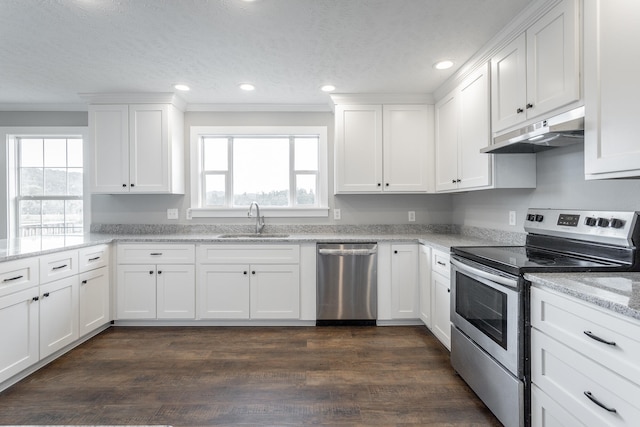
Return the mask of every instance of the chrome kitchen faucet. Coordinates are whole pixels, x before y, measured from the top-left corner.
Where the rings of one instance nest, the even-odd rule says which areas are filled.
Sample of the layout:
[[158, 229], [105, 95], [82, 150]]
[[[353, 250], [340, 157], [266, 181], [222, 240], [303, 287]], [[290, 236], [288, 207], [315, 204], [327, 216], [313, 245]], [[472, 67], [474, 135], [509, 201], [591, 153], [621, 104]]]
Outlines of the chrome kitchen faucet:
[[256, 234], [260, 234], [262, 231], [265, 225], [264, 220], [264, 216], [260, 217], [260, 210], [259, 206], [257, 202], [254, 201], [250, 204], [249, 209], [247, 215], [250, 219], [252, 216], [252, 210], [254, 205], [256, 208]]

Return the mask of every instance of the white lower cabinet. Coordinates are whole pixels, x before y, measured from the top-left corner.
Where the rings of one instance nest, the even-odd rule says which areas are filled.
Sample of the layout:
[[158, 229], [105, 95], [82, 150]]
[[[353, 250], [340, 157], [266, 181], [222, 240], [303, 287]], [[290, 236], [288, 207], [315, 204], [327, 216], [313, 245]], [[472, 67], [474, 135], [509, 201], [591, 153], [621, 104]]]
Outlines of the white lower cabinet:
[[578, 299], [535, 287], [531, 288], [531, 377], [533, 385], [532, 398], [532, 426], [562, 425], [605, 426], [636, 426], [640, 417], [640, 388], [638, 360], [640, 356], [640, 322], [607, 311]]
[[70, 344], [79, 338], [79, 313], [78, 298], [79, 286], [78, 277], [74, 275], [70, 277], [45, 284], [40, 286], [40, 313], [39, 317], [40, 325], [40, 358], [43, 358]]
[[241, 319], [300, 319], [300, 249], [298, 245], [203, 245], [198, 248], [197, 258], [198, 262], [198, 295], [197, 318], [226, 320]]
[[172, 264], [164, 265], [145, 264], [141, 265], [118, 265], [118, 281], [117, 285], [118, 293], [117, 314], [119, 319], [193, 319], [195, 315], [195, 269], [193, 265]]
[[420, 305], [420, 318], [430, 330], [432, 327], [431, 304], [431, 248], [424, 245], [419, 245], [419, 283]]
[[2, 348], [0, 352], [0, 383], [36, 363], [39, 359], [39, 288], [35, 286], [24, 290], [0, 297], [0, 341]]
[[118, 244], [117, 298], [117, 319], [124, 320], [177, 319], [195, 319], [195, 246], [191, 244], [131, 244]]
[[80, 286], [79, 293], [79, 335], [83, 336], [91, 332], [110, 321], [110, 292], [109, 267], [102, 267], [97, 269], [86, 272], [79, 275]]
[[420, 301], [419, 297], [418, 276], [418, 245], [414, 244], [392, 244], [391, 249], [391, 314], [393, 319], [419, 319], [419, 305]]
[[451, 346], [450, 295], [450, 276], [449, 263], [450, 257], [448, 253], [443, 252], [436, 250], [432, 250], [431, 290], [431, 302], [432, 332], [445, 346], [449, 350]]

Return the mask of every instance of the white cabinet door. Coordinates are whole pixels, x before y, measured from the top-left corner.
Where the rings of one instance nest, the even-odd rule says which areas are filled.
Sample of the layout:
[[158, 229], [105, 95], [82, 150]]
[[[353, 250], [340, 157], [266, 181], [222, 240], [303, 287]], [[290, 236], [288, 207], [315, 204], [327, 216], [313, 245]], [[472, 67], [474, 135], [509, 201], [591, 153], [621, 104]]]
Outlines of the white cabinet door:
[[428, 145], [432, 139], [430, 135], [429, 116], [431, 106], [423, 105], [384, 105], [383, 110], [383, 191], [398, 192], [428, 192], [429, 177], [432, 172], [432, 167], [428, 160]]
[[79, 322], [78, 291], [79, 284], [77, 275], [40, 286], [40, 355], [41, 359], [61, 349], [79, 338]]
[[152, 264], [145, 265], [118, 265], [117, 296], [117, 315], [118, 319], [156, 319], [156, 266]]
[[490, 92], [489, 65], [487, 64], [471, 74], [460, 87], [459, 93], [460, 103], [458, 142], [458, 164], [457, 171], [458, 189], [465, 189], [488, 186], [492, 184], [492, 165], [493, 155], [480, 153], [480, 149], [487, 147], [490, 143]]
[[90, 105], [89, 110], [89, 121], [91, 153], [91, 191], [95, 193], [129, 193], [129, 111], [127, 105]]
[[640, 97], [640, 87], [637, 83], [637, 71], [640, 67], [640, 45], [636, 42], [640, 37], [640, 2], [633, 0], [593, 0], [584, 3], [585, 35], [584, 63], [585, 87], [585, 173], [587, 179], [619, 178], [640, 176], [640, 146], [637, 135], [638, 111], [634, 101]]
[[415, 319], [419, 318], [419, 303], [418, 272], [418, 247], [414, 244], [394, 244], [391, 248], [392, 253], [391, 256], [391, 314], [393, 319]]
[[564, 0], [532, 25], [526, 32], [527, 58], [527, 100], [525, 106], [527, 120], [578, 100], [580, 96], [580, 57], [579, 8], [577, 0]]
[[0, 383], [4, 381], [35, 363], [39, 360], [39, 300], [38, 286], [21, 291], [0, 298], [0, 341], [2, 348], [0, 352]]
[[580, 99], [580, 53], [579, 8], [578, 0], [564, 0], [538, 20], [522, 34], [491, 58], [492, 124], [492, 132], [499, 132], [569, 104]]
[[130, 191], [143, 193], [164, 192], [169, 192], [169, 165], [170, 159], [168, 126], [169, 114], [169, 104], [152, 104], [146, 105], [129, 105], [129, 143]]
[[194, 265], [157, 265], [156, 283], [157, 301], [157, 319], [195, 319], [195, 269]]
[[338, 105], [335, 112], [336, 121], [335, 142], [335, 193], [348, 192], [382, 192], [382, 186], [382, 105], [358, 105], [354, 106]]
[[438, 102], [435, 107], [435, 165], [436, 179], [435, 186], [436, 192], [455, 190], [458, 186], [458, 137], [460, 116], [460, 110], [459, 105], [460, 99], [457, 95], [457, 91], [453, 91]]
[[251, 265], [250, 279], [251, 295], [250, 311], [252, 319], [298, 319], [300, 315], [300, 277], [298, 265]]
[[424, 245], [419, 245], [419, 283], [420, 305], [420, 318], [430, 330], [432, 327], [431, 304], [431, 248]]
[[522, 34], [491, 58], [491, 73], [492, 131], [497, 132], [517, 124], [525, 120], [526, 92], [526, 35]]
[[249, 265], [221, 265], [215, 264], [207, 265], [198, 265], [198, 308], [197, 317], [201, 319], [249, 319], [250, 315], [249, 309], [250, 297]]
[[450, 279], [438, 273], [432, 272], [431, 280], [433, 296], [432, 299], [432, 315], [433, 322], [432, 333], [444, 344], [447, 349], [450, 349], [451, 345], [450, 301]]
[[91, 332], [107, 323], [111, 321], [110, 308], [110, 292], [109, 267], [102, 267], [79, 275], [80, 286], [79, 295], [79, 336], [83, 336]]

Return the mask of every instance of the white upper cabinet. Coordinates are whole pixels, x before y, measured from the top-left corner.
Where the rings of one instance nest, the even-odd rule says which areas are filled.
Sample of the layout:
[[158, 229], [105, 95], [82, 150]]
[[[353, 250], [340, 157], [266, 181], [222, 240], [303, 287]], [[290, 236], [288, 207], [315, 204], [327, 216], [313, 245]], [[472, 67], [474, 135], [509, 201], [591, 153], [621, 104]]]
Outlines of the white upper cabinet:
[[536, 186], [535, 163], [535, 154], [513, 154], [496, 156], [479, 152], [490, 143], [489, 65], [485, 64], [472, 73], [455, 89], [440, 100], [435, 107], [435, 158], [436, 192], [444, 192], [491, 188], [531, 188]]
[[163, 194], [184, 194], [183, 113], [172, 104], [96, 104], [89, 107], [89, 124], [91, 144], [91, 189], [93, 193], [119, 194], [124, 193]]
[[491, 60], [492, 124], [492, 131], [496, 133], [515, 126], [569, 104], [580, 99], [580, 49], [579, 0], [564, 0], [539, 19], [522, 34], [494, 55]]
[[619, 178], [640, 177], [640, 146], [637, 135], [638, 112], [634, 102], [640, 95], [640, 87], [637, 83], [637, 73], [640, 68], [640, 46], [637, 42], [640, 38], [640, 3], [636, 0], [590, 0], [585, 3], [585, 50], [584, 55], [585, 97], [585, 174], [587, 179]]
[[424, 193], [428, 191], [430, 171], [429, 162], [429, 149], [432, 139], [432, 128], [430, 124], [432, 113], [431, 106], [425, 105], [337, 105], [335, 113], [336, 120], [335, 155], [335, 193]]

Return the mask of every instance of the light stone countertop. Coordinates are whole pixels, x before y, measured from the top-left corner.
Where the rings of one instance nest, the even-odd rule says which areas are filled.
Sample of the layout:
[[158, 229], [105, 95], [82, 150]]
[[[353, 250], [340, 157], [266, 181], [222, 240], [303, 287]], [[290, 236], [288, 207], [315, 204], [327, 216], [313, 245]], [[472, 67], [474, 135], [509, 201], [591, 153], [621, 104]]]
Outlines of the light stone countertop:
[[588, 272], [584, 273], [525, 273], [525, 279], [530, 280], [535, 287], [551, 289], [582, 300], [623, 315], [640, 320], [640, 272], [615, 272], [609, 273]]
[[412, 242], [424, 244], [440, 251], [449, 252], [452, 246], [474, 246], [501, 245], [497, 241], [484, 238], [447, 233], [393, 234], [380, 234], [376, 233], [368, 234], [332, 233], [322, 234], [289, 234], [285, 237], [260, 237], [220, 238], [224, 233], [214, 234], [113, 234], [90, 233], [81, 235], [29, 237], [7, 240], [0, 240], [0, 262], [42, 255], [50, 253], [115, 242], [140, 243], [155, 243], [162, 242], [185, 243], [223, 243], [228, 244], [251, 243], [305, 243], [328, 242]]

